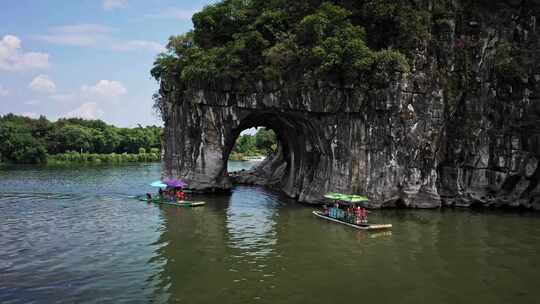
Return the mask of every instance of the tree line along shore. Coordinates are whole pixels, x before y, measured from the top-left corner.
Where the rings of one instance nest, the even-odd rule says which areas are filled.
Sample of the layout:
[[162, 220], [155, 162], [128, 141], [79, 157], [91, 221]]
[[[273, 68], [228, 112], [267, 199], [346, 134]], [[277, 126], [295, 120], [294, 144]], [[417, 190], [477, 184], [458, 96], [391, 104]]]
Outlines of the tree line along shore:
[[[110, 164], [132, 162], [155, 162], [161, 160], [162, 127], [152, 126], [129, 128], [122, 128], [111, 125], [99, 120], [89, 120], [78, 118], [63, 118], [53, 122], [42, 116], [38, 118], [31, 118], [10, 113], [0, 117], [0, 162], [5, 163], [35, 164], [90, 163], [106, 163]], [[239, 136], [233, 150], [230, 155], [230, 160], [241, 160], [247, 156], [265, 156], [276, 149], [276, 137], [273, 131], [260, 127], [254, 135], [246, 134]]]
[[36, 119], [12, 114], [8, 114], [0, 117], [0, 161], [6, 163], [20, 163], [35, 164], [72, 162], [81, 163], [110, 163], [159, 161], [161, 157], [160, 149], [161, 145], [162, 128], [157, 126], [151, 126], [131, 128], [120, 128], [106, 123], [100, 120], [89, 120], [78, 118], [70, 118], [60, 119], [55, 122], [50, 122], [44, 115]]

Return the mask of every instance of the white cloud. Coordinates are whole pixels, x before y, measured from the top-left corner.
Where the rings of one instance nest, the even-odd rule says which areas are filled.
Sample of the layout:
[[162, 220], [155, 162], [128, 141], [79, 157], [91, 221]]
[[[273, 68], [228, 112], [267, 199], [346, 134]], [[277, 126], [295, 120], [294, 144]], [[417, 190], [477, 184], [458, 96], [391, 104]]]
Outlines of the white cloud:
[[95, 46], [109, 39], [109, 35], [112, 30], [108, 27], [97, 24], [78, 24], [74, 25], [70, 25], [54, 27], [49, 30], [49, 34], [36, 36], [37, 39], [40, 40], [55, 44], [75, 46]]
[[98, 24], [87, 23], [85, 24], [79, 24], [60, 26], [55, 27], [51, 28], [51, 31], [69, 34], [83, 34], [87, 33], [94, 34], [103, 34], [108, 33], [112, 30], [110, 27]]
[[161, 52], [165, 49], [163, 45], [157, 42], [144, 40], [125, 40], [113, 38], [113, 29], [109, 27], [97, 24], [77, 24], [50, 28], [48, 34], [34, 36], [36, 39], [54, 44], [63, 45], [83, 47], [94, 47], [116, 51], [132, 51], [141, 50], [153, 52]]
[[257, 132], [259, 128], [255, 127], [247, 129], [246, 129], [241, 132], [240, 135], [255, 135]]
[[201, 8], [193, 9], [179, 8], [172, 7], [162, 10], [157, 13], [145, 15], [149, 18], [162, 19], [166, 19], [187, 20], [191, 20], [192, 16], [197, 12], [201, 10]]
[[18, 71], [34, 69], [43, 69], [49, 67], [49, 55], [45, 53], [33, 52], [23, 52], [21, 41], [18, 37], [11, 35], [5, 35], [0, 42], [0, 70], [14, 71]]
[[39, 100], [31, 99], [33, 100], [28, 100], [23, 103], [26, 105], [36, 105], [40, 103], [40, 101]]
[[95, 102], [86, 102], [77, 108], [65, 114], [64, 117], [70, 118], [71, 117], [81, 118], [88, 119], [96, 119], [104, 113], [98, 106], [99, 105]]
[[27, 117], [36, 119], [39, 118], [39, 115], [33, 112], [24, 112], [26, 113], [22, 113], [21, 115]]
[[29, 85], [29, 88], [33, 91], [39, 93], [53, 94], [56, 90], [56, 86], [54, 82], [46, 75], [39, 75], [33, 79]]
[[116, 101], [119, 97], [126, 94], [127, 90], [121, 82], [116, 81], [104, 80], [99, 80], [95, 85], [91, 86], [84, 85], [81, 89], [81, 97], [86, 100]]
[[158, 53], [158, 52], [162, 52], [165, 51], [165, 47], [161, 44], [156, 42], [151, 41], [139, 40], [130, 40], [132, 41], [127, 41], [113, 45], [111, 49], [118, 51], [126, 51], [141, 50], [145, 50]]
[[126, 0], [103, 0], [103, 8], [107, 10], [111, 10], [117, 8], [123, 8], [127, 7], [128, 3], [128, 1]]
[[0, 84], [0, 97], [3, 96], [7, 96], [9, 95], [9, 91], [6, 89]]
[[81, 106], [65, 114], [65, 117], [71, 117], [94, 118], [104, 113], [98, 107], [118, 103], [122, 96], [126, 95], [128, 91], [121, 82], [112, 80], [99, 80], [95, 85], [84, 85], [77, 91], [58, 94], [54, 94], [49, 97], [52, 100], [63, 103], [65, 106], [69, 104], [79, 104], [82, 102]]
[[[92, 85], [82, 85], [80, 88], [70, 92], [56, 92], [50, 84], [42, 80], [50, 80], [44, 75], [40, 75], [34, 79], [41, 79], [35, 82], [40, 84], [48, 84], [39, 87], [40, 92], [51, 93], [46, 96], [46, 100], [65, 109], [73, 109], [59, 117], [77, 117], [89, 119], [93, 119], [100, 118], [104, 113], [103, 109], [113, 108], [128, 94], [128, 90], [120, 81], [112, 80], [100, 80]], [[27, 105], [32, 105], [40, 103], [40, 100], [29, 100], [24, 103]]]
[[51, 99], [55, 101], [62, 102], [68, 102], [74, 100], [76, 100], [79, 96], [79, 94], [77, 93], [64, 93], [60, 94], [54, 94], [50, 96]]

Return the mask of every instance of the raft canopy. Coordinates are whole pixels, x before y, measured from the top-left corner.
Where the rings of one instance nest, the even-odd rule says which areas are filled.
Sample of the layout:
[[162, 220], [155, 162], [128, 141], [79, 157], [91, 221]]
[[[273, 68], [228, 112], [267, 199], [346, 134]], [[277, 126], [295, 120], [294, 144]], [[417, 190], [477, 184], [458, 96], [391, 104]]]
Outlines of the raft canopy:
[[332, 192], [331, 192], [324, 194], [324, 197], [329, 199], [347, 202], [352, 203], [366, 202], [369, 201], [368, 197], [362, 195], [358, 195], [354, 194], [350, 195]]
[[163, 188], [167, 187], [174, 188], [183, 188], [187, 186], [187, 183], [181, 180], [175, 179], [167, 179], [169, 180], [161, 181], [156, 181], [151, 183], [150, 186], [154, 187]]
[[332, 192], [328, 192], [330, 193], [327, 193], [323, 196], [326, 198], [334, 200], [340, 200], [342, 196], [344, 196], [343, 194]]
[[160, 181], [156, 181], [154, 182], [153, 182], [149, 185], [153, 187], [157, 187], [162, 188], [167, 187], [167, 185]]
[[187, 183], [181, 180], [175, 179], [169, 179], [162, 182], [168, 187], [175, 188], [183, 188], [187, 186]]
[[347, 195], [343, 197], [342, 200], [347, 202], [356, 203], [361, 202], [365, 202], [369, 200], [366, 196], [358, 195]]

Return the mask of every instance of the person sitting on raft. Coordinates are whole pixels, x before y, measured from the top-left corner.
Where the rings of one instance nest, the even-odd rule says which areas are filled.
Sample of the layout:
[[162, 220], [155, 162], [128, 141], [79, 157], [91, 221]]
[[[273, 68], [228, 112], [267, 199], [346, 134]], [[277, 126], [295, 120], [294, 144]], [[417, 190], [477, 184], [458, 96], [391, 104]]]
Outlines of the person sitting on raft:
[[177, 191], [176, 189], [176, 194], [175, 194], [177, 202], [178, 201], [183, 201], [184, 199], [184, 192], [182, 190], [178, 189]]
[[339, 203], [336, 202], [334, 205], [334, 207], [332, 209], [332, 214], [330, 216], [333, 218], [339, 219]]
[[163, 193], [164, 199], [168, 200], [169, 198], [169, 193], [168, 189], [164, 189], [166, 190], [163, 190]]
[[367, 223], [368, 219], [367, 212], [368, 214], [367, 209], [363, 208], [361, 208], [361, 217], [362, 223]]
[[355, 211], [356, 215], [356, 224], [368, 223], [367, 222], [367, 210], [359, 206], [358, 206]]

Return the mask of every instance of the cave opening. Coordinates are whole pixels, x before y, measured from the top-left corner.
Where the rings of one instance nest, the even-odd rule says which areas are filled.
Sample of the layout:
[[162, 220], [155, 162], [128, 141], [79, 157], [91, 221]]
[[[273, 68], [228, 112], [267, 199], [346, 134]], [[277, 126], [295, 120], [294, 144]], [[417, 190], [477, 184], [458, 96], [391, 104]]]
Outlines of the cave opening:
[[276, 134], [272, 129], [261, 126], [257, 126], [241, 131], [234, 144], [228, 158], [227, 172], [232, 173], [243, 170], [249, 170], [261, 164], [266, 160], [275, 156], [276, 152], [277, 152], [278, 142]]
[[308, 176], [314, 168], [313, 164], [318, 162], [319, 149], [317, 144], [315, 128], [312, 123], [299, 114], [271, 111], [258, 111], [252, 112], [242, 118], [236, 128], [229, 130], [228, 140], [225, 144], [223, 159], [228, 160], [235, 157], [239, 138], [248, 130], [252, 132], [263, 130], [268, 133], [269, 137], [274, 136], [275, 146], [271, 147], [265, 159], [252, 169], [240, 172], [236, 170], [230, 170], [226, 161], [221, 172], [226, 176], [232, 179], [233, 184], [251, 184], [268, 186], [280, 189], [292, 197], [297, 197], [300, 183], [306, 182], [306, 172]]

